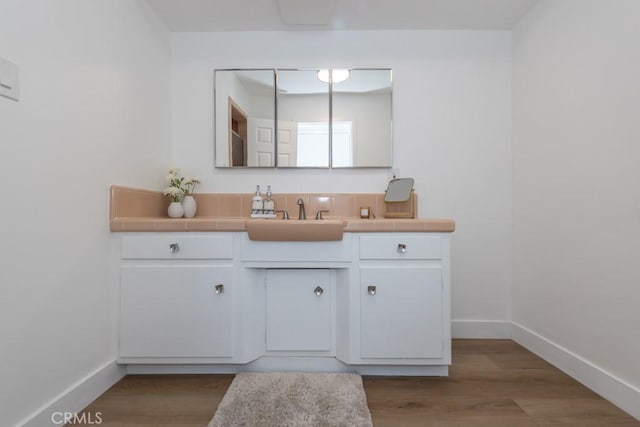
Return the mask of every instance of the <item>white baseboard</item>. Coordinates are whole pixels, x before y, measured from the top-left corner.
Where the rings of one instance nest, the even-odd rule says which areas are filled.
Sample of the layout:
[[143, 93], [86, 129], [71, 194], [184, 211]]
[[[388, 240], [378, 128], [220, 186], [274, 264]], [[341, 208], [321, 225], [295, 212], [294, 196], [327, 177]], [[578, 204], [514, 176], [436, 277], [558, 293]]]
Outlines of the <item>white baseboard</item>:
[[519, 324], [512, 322], [512, 339], [516, 342], [539, 356], [625, 411], [635, 418], [640, 419], [640, 389], [639, 389], [588, 361], [578, 355]]
[[494, 320], [452, 320], [452, 338], [490, 339], [511, 339], [511, 321]]
[[62, 419], [62, 416], [56, 413], [62, 413], [69, 412], [76, 413], [82, 410], [114, 384], [124, 377], [125, 373], [125, 369], [117, 364], [114, 360], [99, 368], [71, 386], [18, 425], [28, 427], [58, 426], [62, 424], [56, 422]]

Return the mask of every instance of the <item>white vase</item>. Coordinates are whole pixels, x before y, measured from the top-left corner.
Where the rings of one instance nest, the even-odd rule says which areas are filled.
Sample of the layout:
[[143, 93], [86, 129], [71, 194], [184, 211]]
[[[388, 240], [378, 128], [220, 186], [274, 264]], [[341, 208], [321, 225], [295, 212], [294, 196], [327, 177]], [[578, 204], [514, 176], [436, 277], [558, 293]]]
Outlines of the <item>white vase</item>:
[[183, 198], [182, 204], [184, 209], [184, 217], [187, 218], [192, 218], [195, 216], [197, 209], [197, 204], [195, 199], [192, 195], [188, 195]]
[[179, 202], [171, 202], [168, 208], [168, 216], [171, 218], [181, 218], [184, 214], [184, 209], [181, 203]]

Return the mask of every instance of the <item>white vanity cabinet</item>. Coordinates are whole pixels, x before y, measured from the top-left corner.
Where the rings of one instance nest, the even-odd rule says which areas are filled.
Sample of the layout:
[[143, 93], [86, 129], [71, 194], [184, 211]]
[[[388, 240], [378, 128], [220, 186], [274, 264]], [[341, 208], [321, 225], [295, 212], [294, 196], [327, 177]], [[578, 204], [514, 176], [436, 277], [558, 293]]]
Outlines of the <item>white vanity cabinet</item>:
[[266, 282], [266, 351], [305, 352], [311, 352], [330, 353], [333, 349], [334, 312], [333, 307], [333, 287], [330, 269], [272, 269], [267, 271]]
[[140, 361], [150, 357], [154, 360], [213, 358], [229, 358], [233, 357], [234, 330], [233, 326], [235, 279], [235, 273], [233, 263], [233, 235], [192, 236], [172, 233], [157, 235], [152, 234], [123, 236], [121, 246], [120, 289], [120, 359]]
[[389, 358], [398, 359], [439, 358], [443, 356], [444, 348], [444, 328], [442, 314], [442, 271], [438, 268], [414, 267], [361, 267], [361, 282], [360, 290], [361, 298], [361, 326], [360, 331], [361, 347], [361, 358]]
[[443, 244], [449, 244], [441, 236], [394, 233], [375, 235], [361, 235], [360, 240], [360, 281], [359, 286], [360, 308], [360, 357], [364, 362], [380, 364], [422, 365], [437, 362], [448, 362], [450, 358], [449, 294], [445, 282], [448, 269], [448, 260], [443, 259]]
[[120, 353], [122, 357], [232, 357], [232, 329], [233, 267], [169, 265], [171, 266], [127, 266], [121, 268], [121, 320]]
[[118, 362], [126, 365], [129, 373], [180, 372], [226, 373], [250, 370], [354, 371], [374, 375], [446, 375], [451, 361], [450, 322], [450, 233], [398, 232], [344, 233], [343, 240], [299, 242], [250, 240], [246, 232], [140, 232], [120, 234], [116, 239], [120, 321]]

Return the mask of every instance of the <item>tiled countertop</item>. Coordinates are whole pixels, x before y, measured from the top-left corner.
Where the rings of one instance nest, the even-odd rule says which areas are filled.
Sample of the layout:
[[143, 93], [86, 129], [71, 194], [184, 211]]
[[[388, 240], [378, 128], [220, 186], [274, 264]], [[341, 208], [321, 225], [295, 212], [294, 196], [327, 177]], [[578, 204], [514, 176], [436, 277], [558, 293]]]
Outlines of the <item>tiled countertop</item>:
[[[280, 219], [259, 220], [244, 218], [197, 217], [188, 219], [182, 218], [178, 219], [155, 217], [115, 217], [110, 220], [110, 229], [114, 232], [146, 232], [221, 231], [246, 231], [246, 221], [283, 221]], [[344, 232], [454, 232], [456, 223], [451, 219], [439, 218], [410, 219], [372, 219], [344, 218]]]
[[[279, 219], [257, 220], [243, 216], [243, 212], [250, 212], [252, 194], [232, 193], [211, 193], [197, 194], [198, 212], [197, 217], [176, 219], [166, 217], [169, 200], [161, 192], [113, 185], [110, 189], [110, 229], [114, 232], [122, 232], [247, 231], [247, 221], [283, 221]], [[297, 199], [302, 199], [311, 215], [321, 209], [331, 212], [325, 219], [338, 219], [344, 221], [344, 232], [453, 232], [455, 228], [455, 221], [443, 218], [407, 219], [384, 218], [387, 207], [384, 201], [384, 193], [355, 194], [357, 193], [297, 194], [284, 193], [273, 196], [277, 206], [286, 209], [291, 213], [298, 211]], [[395, 205], [403, 209], [412, 210], [417, 215], [417, 196], [415, 192], [409, 201]], [[380, 219], [359, 219], [360, 207], [369, 207]]]

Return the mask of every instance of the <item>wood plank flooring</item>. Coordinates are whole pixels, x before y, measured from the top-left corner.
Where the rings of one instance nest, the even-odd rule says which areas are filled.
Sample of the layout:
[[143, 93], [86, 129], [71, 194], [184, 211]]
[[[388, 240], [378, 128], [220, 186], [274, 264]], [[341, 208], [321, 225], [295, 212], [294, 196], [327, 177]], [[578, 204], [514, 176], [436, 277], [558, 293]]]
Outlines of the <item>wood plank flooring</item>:
[[[591, 427], [640, 427], [640, 422], [511, 340], [453, 340], [453, 363], [450, 369], [450, 376], [445, 378], [385, 377], [364, 377], [364, 385], [375, 426], [476, 427], [580, 426]], [[85, 409], [86, 414], [101, 412], [102, 426], [135, 427], [159, 426], [166, 427], [204, 427], [209, 422], [232, 380], [234, 375], [138, 375], [125, 377]]]

